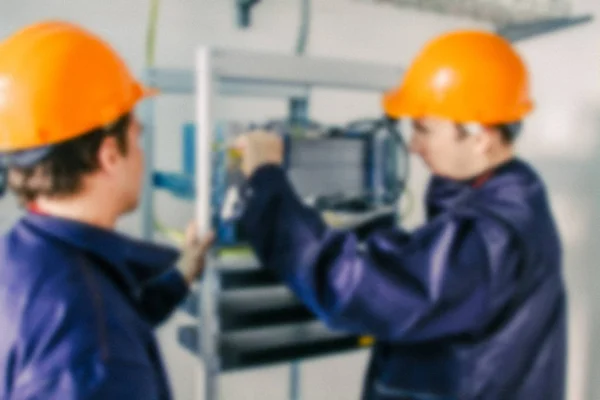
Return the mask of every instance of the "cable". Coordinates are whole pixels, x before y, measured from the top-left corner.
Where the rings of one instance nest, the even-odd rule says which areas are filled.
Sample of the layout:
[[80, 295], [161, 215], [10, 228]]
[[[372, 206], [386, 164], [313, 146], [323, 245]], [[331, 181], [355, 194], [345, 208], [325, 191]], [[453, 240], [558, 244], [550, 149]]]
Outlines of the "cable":
[[399, 178], [394, 193], [394, 199], [399, 200], [402, 195], [407, 191], [407, 183], [410, 172], [410, 165], [409, 152], [407, 144], [398, 128], [397, 120], [385, 116], [377, 119], [367, 119], [359, 120], [349, 123], [346, 127], [347, 130], [366, 131], [376, 132], [380, 129], [384, 129], [393, 139], [398, 149], [398, 153], [402, 156], [403, 166], [398, 174]]
[[[156, 41], [158, 20], [160, 5], [160, 0], [151, 0], [146, 35], [146, 47], [145, 62], [146, 68], [150, 68], [154, 66], [156, 49]], [[162, 224], [154, 214], [153, 219], [153, 226], [155, 230], [166, 237], [169, 241], [178, 246], [182, 246], [184, 242], [184, 231], [170, 228]]]
[[151, 0], [148, 24], [146, 38], [146, 68], [154, 66], [155, 55], [156, 45], [156, 33], [157, 29], [160, 0]]
[[311, 0], [301, 0], [301, 14], [299, 30], [296, 45], [296, 51], [295, 51], [297, 55], [302, 55], [305, 53], [309, 35], [310, 31], [310, 18]]

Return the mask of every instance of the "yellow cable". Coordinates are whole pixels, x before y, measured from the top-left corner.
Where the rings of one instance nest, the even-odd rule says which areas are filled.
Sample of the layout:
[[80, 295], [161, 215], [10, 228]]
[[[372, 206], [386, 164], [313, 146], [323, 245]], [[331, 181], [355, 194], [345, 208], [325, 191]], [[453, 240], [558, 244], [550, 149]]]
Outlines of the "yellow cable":
[[149, 17], [146, 40], [146, 67], [150, 67], [154, 66], [155, 55], [156, 45], [156, 34], [158, 22], [159, 6], [160, 0], [151, 0]]
[[185, 240], [185, 235], [184, 231], [180, 230], [173, 229], [163, 225], [155, 218], [154, 221], [154, 227], [156, 231], [162, 234], [174, 244], [179, 247], [183, 247]]
[[367, 347], [372, 345], [376, 342], [375, 341], [374, 337], [370, 336], [360, 336], [358, 339], [358, 345], [361, 347]]
[[[150, 5], [148, 23], [146, 35], [146, 68], [150, 68], [154, 66], [155, 61], [157, 29], [159, 12], [160, 0], [151, 0]], [[154, 214], [153, 221], [154, 229], [163, 235], [174, 244], [180, 247], [184, 245], [185, 236], [184, 232], [166, 226], [161, 223]]]

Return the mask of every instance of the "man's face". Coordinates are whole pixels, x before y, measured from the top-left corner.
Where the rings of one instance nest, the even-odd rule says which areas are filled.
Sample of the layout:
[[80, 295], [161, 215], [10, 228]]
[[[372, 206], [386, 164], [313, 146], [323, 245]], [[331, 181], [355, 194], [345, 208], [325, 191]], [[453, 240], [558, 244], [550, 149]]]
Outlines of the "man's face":
[[481, 162], [485, 145], [482, 141], [481, 134], [475, 135], [470, 135], [460, 130], [456, 123], [438, 118], [413, 119], [410, 146], [411, 153], [419, 155], [434, 175], [442, 176], [447, 178], [459, 180], [471, 178]]

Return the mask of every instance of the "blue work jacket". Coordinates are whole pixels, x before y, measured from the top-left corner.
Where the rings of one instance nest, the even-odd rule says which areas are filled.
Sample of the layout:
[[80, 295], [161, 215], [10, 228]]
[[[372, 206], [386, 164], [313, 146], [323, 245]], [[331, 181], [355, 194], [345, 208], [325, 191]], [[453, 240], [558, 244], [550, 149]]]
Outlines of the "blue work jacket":
[[562, 400], [564, 396], [565, 368], [565, 325], [566, 299], [561, 268], [561, 245], [543, 182], [527, 163], [515, 158], [488, 174], [486, 179], [464, 183], [433, 177], [426, 198], [428, 222], [410, 233], [396, 227], [378, 228], [359, 241], [355, 233], [328, 228], [317, 212], [305, 206], [295, 193], [282, 169], [272, 165], [259, 168], [247, 183], [243, 228], [263, 265], [278, 274], [316, 315], [334, 329], [375, 336], [376, 342], [364, 386], [363, 400]]
[[165, 319], [188, 292], [183, 276], [172, 267], [179, 255], [174, 250], [132, 240], [113, 232], [54, 217], [28, 213], [0, 241], [0, 400], [62, 399], [169, 400], [171, 395], [153, 328]]

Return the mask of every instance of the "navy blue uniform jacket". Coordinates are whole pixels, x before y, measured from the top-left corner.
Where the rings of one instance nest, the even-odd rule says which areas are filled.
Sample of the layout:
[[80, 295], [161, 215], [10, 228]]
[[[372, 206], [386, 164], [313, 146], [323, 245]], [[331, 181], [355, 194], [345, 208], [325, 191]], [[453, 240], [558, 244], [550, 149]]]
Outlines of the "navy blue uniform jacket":
[[120, 400], [170, 400], [171, 394], [158, 347], [152, 329], [163, 321], [188, 292], [182, 276], [173, 266], [179, 255], [173, 250], [128, 239], [116, 233], [53, 217], [29, 213], [0, 241], [0, 400], [28, 400], [41, 399], [80, 400], [103, 399]]
[[263, 266], [277, 273], [316, 315], [333, 329], [371, 335], [377, 338], [364, 386], [363, 400], [435, 399], [480, 400], [560, 400], [564, 398], [565, 366], [565, 324], [566, 302], [561, 267], [561, 245], [543, 182], [531, 167], [521, 160], [515, 159], [496, 169], [483, 185], [432, 178], [426, 198], [429, 221], [411, 233], [395, 227], [376, 229], [360, 242], [355, 234], [329, 228], [315, 211], [302, 205], [281, 168], [271, 165], [260, 168], [248, 181], [243, 227]]

